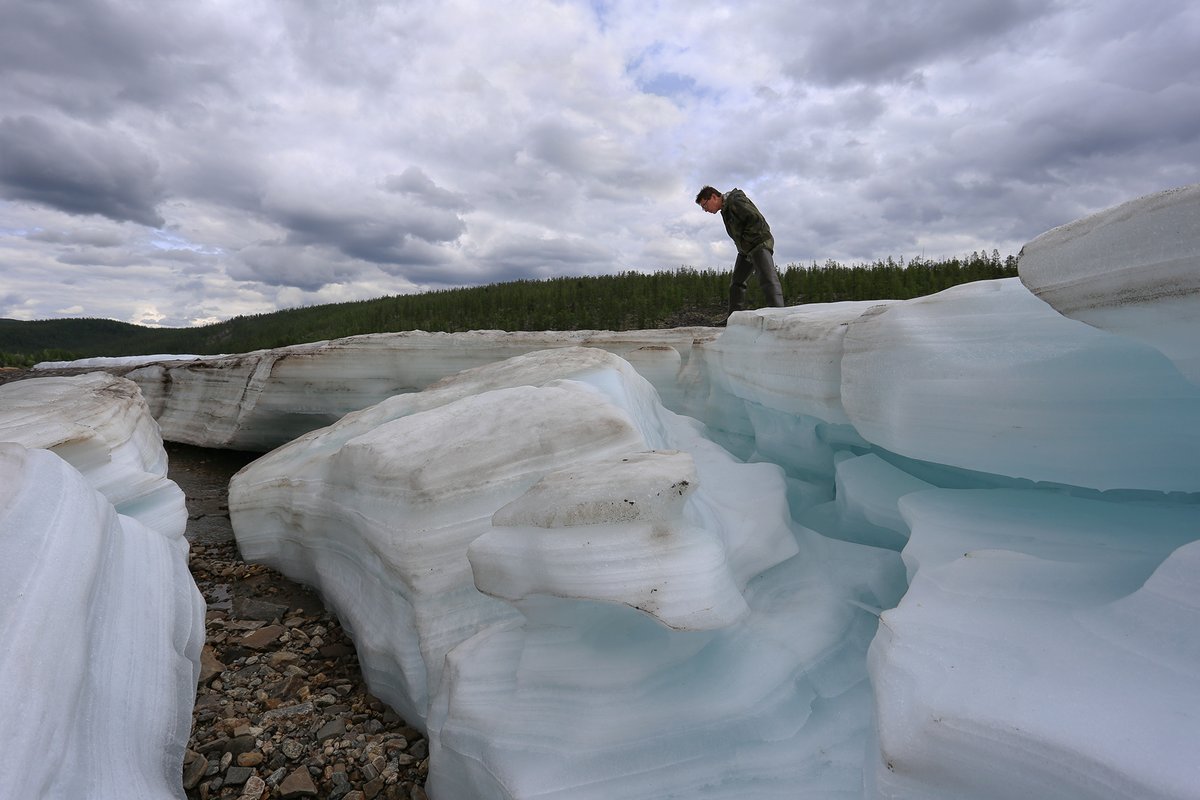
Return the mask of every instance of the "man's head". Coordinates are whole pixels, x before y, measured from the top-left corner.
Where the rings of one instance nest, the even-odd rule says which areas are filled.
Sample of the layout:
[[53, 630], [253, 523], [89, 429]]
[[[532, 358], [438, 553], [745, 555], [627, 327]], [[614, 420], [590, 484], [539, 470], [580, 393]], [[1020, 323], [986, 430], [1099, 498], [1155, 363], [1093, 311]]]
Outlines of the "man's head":
[[716, 213], [721, 210], [723, 203], [723, 198], [721, 193], [713, 187], [706, 186], [701, 189], [696, 198], [696, 203], [704, 210], [710, 213]]

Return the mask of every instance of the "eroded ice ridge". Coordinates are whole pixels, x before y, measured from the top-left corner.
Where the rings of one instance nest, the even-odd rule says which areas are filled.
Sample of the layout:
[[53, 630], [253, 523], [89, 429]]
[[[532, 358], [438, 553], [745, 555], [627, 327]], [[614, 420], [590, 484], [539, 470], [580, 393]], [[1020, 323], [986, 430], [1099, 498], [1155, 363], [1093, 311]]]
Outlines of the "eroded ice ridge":
[[26, 447], [50, 450], [81, 472], [89, 485], [103, 494], [119, 513], [129, 516], [173, 538], [182, 538], [188, 520], [182, 490], [167, 478], [167, 457], [159, 429], [135, 383], [99, 372], [71, 377], [44, 377], [0, 385], [0, 442], [18, 443]]
[[[624, 332], [581, 331], [565, 332], [522, 332], [478, 331], [459, 333], [402, 332], [364, 335], [233, 355], [180, 358], [142, 357], [71, 362], [71, 366], [121, 367], [140, 388], [167, 440], [199, 446], [267, 451], [312, 430], [334, 423], [348, 412], [359, 410], [399, 393], [416, 392], [456, 372], [537, 350], [585, 345], [620, 354], [656, 386], [666, 402], [675, 402], [676, 373], [689, 356], [693, 340], [716, 337], [715, 328], [683, 328], [679, 329]], [[65, 366], [62, 361], [37, 366]]]
[[[373, 690], [429, 731], [432, 750], [430, 790], [440, 797], [592, 797], [743, 796], [749, 780], [770, 796], [791, 796], [803, 771], [832, 791], [852, 790], [861, 780], [861, 746], [868, 727], [865, 650], [876, 621], [860, 604], [891, 605], [902, 586], [896, 554], [822, 539], [791, 526], [783, 474], [774, 464], [741, 464], [705, 437], [702, 425], [662, 408], [654, 389], [623, 360], [598, 349], [545, 350], [462, 373], [418, 394], [398, 396], [284, 446], [244, 469], [231, 482], [230, 513], [243, 553], [317, 586], [353, 633]], [[737, 740], [740, 764], [713, 755], [730, 736]]]
[[1023, 248], [1020, 261], [1020, 278], [1034, 293], [1068, 317], [1151, 344], [1172, 359], [1192, 382], [1200, 383], [1200, 316], [1197, 312], [1197, 297], [1200, 293], [1200, 183], [1142, 197], [1042, 234]]
[[0, 714], [5, 732], [0, 738], [0, 798], [182, 798], [180, 778], [204, 635], [204, 602], [187, 569], [186, 516], [182, 492], [165, 477], [166, 457], [155, 424], [134, 384], [98, 373], [81, 377], [34, 379], [0, 386], [0, 643]]

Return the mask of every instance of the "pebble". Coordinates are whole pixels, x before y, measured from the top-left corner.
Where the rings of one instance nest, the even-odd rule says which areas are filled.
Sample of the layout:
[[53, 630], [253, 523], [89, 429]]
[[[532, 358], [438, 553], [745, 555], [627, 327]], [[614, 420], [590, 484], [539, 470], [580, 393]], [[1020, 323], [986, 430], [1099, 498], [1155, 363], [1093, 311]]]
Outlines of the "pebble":
[[244, 784], [254, 775], [254, 771], [248, 767], [242, 767], [230, 767], [225, 771], [224, 780], [224, 785], [233, 785], [240, 786]]
[[193, 717], [193, 728], [183, 766], [182, 783], [188, 800], [267, 800], [314, 797], [336, 800], [426, 800], [423, 787], [428, 768], [425, 737], [366, 690], [353, 646], [333, 614], [325, 610], [315, 595], [266, 567], [242, 561], [233, 541], [193, 544], [189, 563], [198, 586], [209, 602], [203, 667]]
[[256, 775], [252, 775], [246, 782], [239, 800], [259, 800], [267, 787], [266, 781]]
[[205, 776], [209, 763], [206, 758], [198, 753], [192, 752], [188, 752], [191, 757], [190, 762], [185, 762], [185, 766], [183, 774], [183, 785], [186, 790], [194, 789], [198, 784], [201, 778]]

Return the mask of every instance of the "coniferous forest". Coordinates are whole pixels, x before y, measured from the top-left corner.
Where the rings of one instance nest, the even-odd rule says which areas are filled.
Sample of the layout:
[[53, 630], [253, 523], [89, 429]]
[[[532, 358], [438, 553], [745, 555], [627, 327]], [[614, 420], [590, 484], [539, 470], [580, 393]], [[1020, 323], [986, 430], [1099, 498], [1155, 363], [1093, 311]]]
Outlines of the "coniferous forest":
[[[104, 356], [237, 353], [369, 333], [417, 330], [451, 332], [473, 330], [630, 330], [716, 324], [725, 317], [730, 272], [682, 268], [672, 271], [519, 281], [284, 310], [234, 318], [207, 326], [188, 328], [153, 328], [101, 319], [63, 319], [31, 321], [0, 319], [0, 366], [28, 367], [38, 362]], [[996, 251], [940, 261], [889, 259], [847, 266], [828, 259], [824, 264], [790, 265], [780, 272], [785, 299], [788, 304], [887, 299], [907, 299], [931, 294], [961, 283], [1017, 276], [1017, 259], [1011, 255], [1003, 260]], [[760, 295], [752, 277], [747, 300], [753, 307]]]

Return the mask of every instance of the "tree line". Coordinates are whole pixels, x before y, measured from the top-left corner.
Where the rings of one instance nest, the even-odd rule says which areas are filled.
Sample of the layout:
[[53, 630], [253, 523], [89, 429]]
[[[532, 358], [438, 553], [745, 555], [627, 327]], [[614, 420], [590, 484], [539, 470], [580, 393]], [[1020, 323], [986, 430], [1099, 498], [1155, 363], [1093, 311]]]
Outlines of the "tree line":
[[[676, 270], [645, 273], [630, 271], [613, 275], [526, 280], [291, 309], [234, 318], [210, 325], [190, 328], [151, 328], [108, 320], [83, 318], [32, 321], [0, 320], [0, 366], [30, 366], [41, 361], [167, 353], [196, 354], [238, 353], [362, 334], [416, 330], [451, 332], [473, 330], [629, 330], [714, 324], [725, 318], [730, 272], [683, 267]], [[787, 304], [910, 298], [931, 294], [961, 283], [1017, 276], [1017, 258], [974, 252], [970, 256], [936, 261], [920, 258], [879, 260], [870, 264], [843, 265], [835, 261], [788, 266], [779, 274]], [[747, 300], [753, 304], [758, 298], [758, 288], [752, 279]]]

